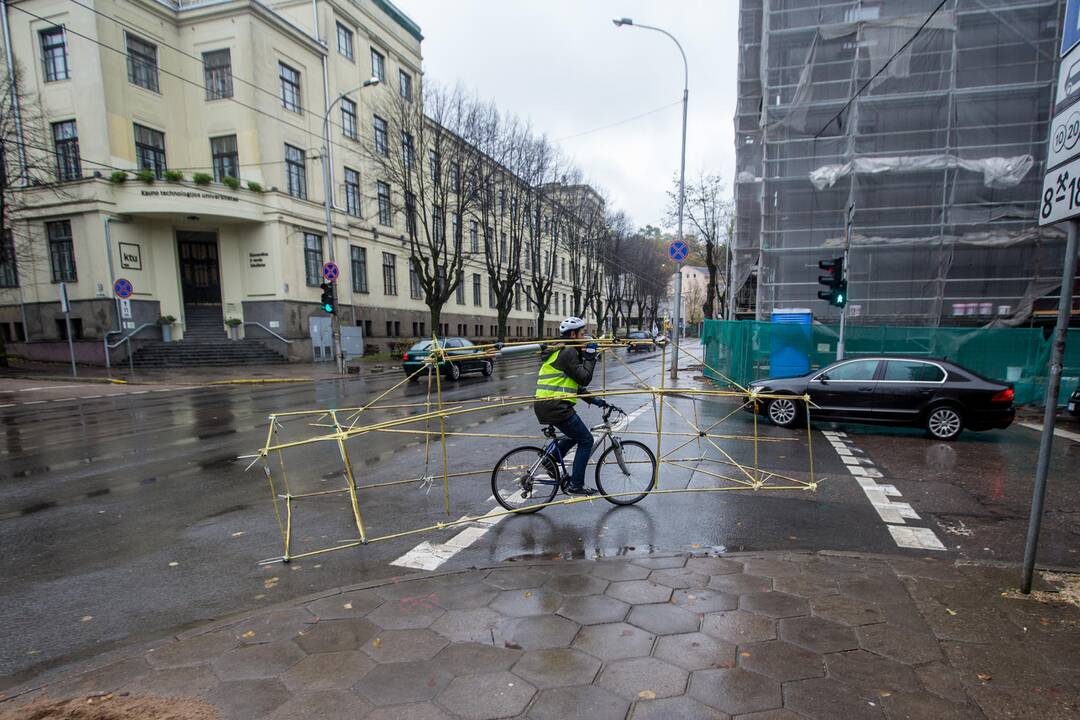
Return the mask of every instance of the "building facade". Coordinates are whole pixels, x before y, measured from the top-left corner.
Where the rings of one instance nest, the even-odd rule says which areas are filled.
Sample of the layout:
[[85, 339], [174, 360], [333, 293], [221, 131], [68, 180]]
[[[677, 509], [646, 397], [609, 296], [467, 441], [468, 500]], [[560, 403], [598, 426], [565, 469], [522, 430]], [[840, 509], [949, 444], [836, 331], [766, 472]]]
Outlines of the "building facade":
[[1036, 226], [1065, 0], [825, 0], [741, 0], [739, 98], [735, 122], [737, 151], [735, 277], [740, 286], [757, 272], [757, 318], [766, 319], [775, 307], [811, 307], [826, 321], [836, 321], [838, 311], [817, 299], [818, 261], [848, 254], [849, 318], [855, 323], [904, 325], [1018, 325], [1030, 322], [1042, 303], [1057, 306], [1064, 233]]
[[[333, 259], [342, 270], [336, 286], [340, 322], [362, 327], [367, 342], [382, 346], [439, 333], [485, 339], [495, 336], [495, 317], [482, 258], [469, 258], [463, 275], [465, 282], [443, 310], [441, 328], [428, 328], [429, 313], [411, 276], [404, 214], [392, 211], [391, 188], [366, 158], [363, 144], [388, 140], [374, 110], [380, 92], [418, 98], [422, 73], [421, 30], [387, 0], [103, 0], [90, 7], [59, 0], [28, 0], [8, 4], [6, 23], [26, 117], [39, 114], [39, 127], [25, 128], [25, 153], [52, 169], [60, 184], [26, 192], [0, 273], [0, 325], [10, 352], [38, 359], [67, 359], [66, 331], [59, 300], [60, 282], [68, 288], [77, 356], [84, 362], [103, 362], [105, 340], [161, 338], [158, 318], [173, 316], [172, 335], [181, 341], [197, 316], [262, 342], [295, 361], [313, 358], [312, 327], [329, 321], [319, 305], [322, 263]], [[509, 338], [550, 334], [565, 306], [570, 283], [558, 276], [547, 328], [536, 328], [534, 310], [516, 304], [507, 324]], [[323, 112], [344, 92], [329, 112], [333, 246], [326, 240], [323, 163]], [[117, 302], [112, 287], [119, 277], [130, 281], [134, 291], [128, 303]], [[374, 75], [380, 84], [360, 89]]]

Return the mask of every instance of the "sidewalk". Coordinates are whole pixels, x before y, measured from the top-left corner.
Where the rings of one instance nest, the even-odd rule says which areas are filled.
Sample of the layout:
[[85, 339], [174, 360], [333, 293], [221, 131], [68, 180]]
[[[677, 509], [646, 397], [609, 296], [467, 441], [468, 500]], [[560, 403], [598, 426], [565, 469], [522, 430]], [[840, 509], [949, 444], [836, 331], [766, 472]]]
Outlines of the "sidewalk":
[[[1078, 596], [1076, 578], [1058, 578], [1071, 589], [1036, 599], [1014, 597], [1019, 570], [923, 558], [775, 552], [702, 557], [652, 555], [577, 562], [505, 563], [491, 568], [413, 576], [332, 591], [242, 617], [228, 619], [153, 644], [48, 673], [1, 696], [0, 718], [368, 718], [375, 720], [462, 718], [650, 718], [859, 719], [1076, 718], [1080, 712], [1080, 608], [1051, 600]], [[76, 698], [54, 714], [36, 714], [53, 699]]]

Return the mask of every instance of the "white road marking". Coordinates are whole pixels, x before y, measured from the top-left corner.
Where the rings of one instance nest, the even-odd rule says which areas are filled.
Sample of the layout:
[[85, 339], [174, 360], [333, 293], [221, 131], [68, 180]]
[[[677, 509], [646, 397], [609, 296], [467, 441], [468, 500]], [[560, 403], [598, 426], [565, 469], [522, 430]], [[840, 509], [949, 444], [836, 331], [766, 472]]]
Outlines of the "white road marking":
[[943, 551], [947, 549], [930, 529], [917, 527], [903, 527], [890, 525], [889, 530], [898, 546], [902, 547], [927, 550], [936, 550]]
[[102, 395], [93, 395], [89, 396], [81, 396], [80, 399], [97, 399], [103, 397]]
[[145, 390], [141, 391], [133, 391], [127, 394], [134, 395], [138, 395], [145, 394], [151, 391], [148, 390]]
[[[1060, 437], [1076, 442], [1080, 442], [1080, 434], [1064, 430], [1060, 428], [1054, 428], [1054, 435]], [[1020, 422], [1016, 424], [1035, 430], [1041, 433], [1043, 429], [1042, 424], [1029, 422]]]
[[8, 403], [10, 404], [6, 404], [0, 405], [0, 408], [13, 407], [17, 404], [13, 403]]
[[21, 404], [28, 405], [42, 404], [48, 401], [42, 400], [38, 400], [36, 401], [29, 401]]

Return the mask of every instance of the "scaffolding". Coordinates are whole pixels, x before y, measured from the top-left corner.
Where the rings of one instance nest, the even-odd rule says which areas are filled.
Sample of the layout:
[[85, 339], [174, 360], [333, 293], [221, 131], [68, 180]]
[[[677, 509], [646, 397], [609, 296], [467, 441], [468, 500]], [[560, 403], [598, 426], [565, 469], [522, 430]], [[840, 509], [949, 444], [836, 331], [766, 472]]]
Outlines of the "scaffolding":
[[765, 320], [776, 307], [812, 306], [825, 322], [836, 321], [839, 311], [817, 301], [818, 261], [848, 252], [849, 317], [858, 323], [918, 326], [959, 325], [1006, 327], [1027, 324], [1040, 299], [1056, 307], [1064, 233], [1036, 225], [1064, 0], [741, 0], [739, 98], [736, 115], [736, 223], [733, 276], [738, 288], [757, 270], [757, 318]]

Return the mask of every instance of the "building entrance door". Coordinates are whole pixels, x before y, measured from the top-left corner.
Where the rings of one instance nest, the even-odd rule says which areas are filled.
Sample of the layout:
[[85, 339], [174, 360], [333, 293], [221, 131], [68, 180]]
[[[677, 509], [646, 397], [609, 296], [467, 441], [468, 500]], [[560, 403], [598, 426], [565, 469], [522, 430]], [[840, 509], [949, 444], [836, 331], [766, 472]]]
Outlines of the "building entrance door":
[[185, 231], [177, 233], [178, 250], [183, 301], [185, 305], [221, 305], [221, 296], [217, 241], [216, 233], [209, 232], [190, 232]]

